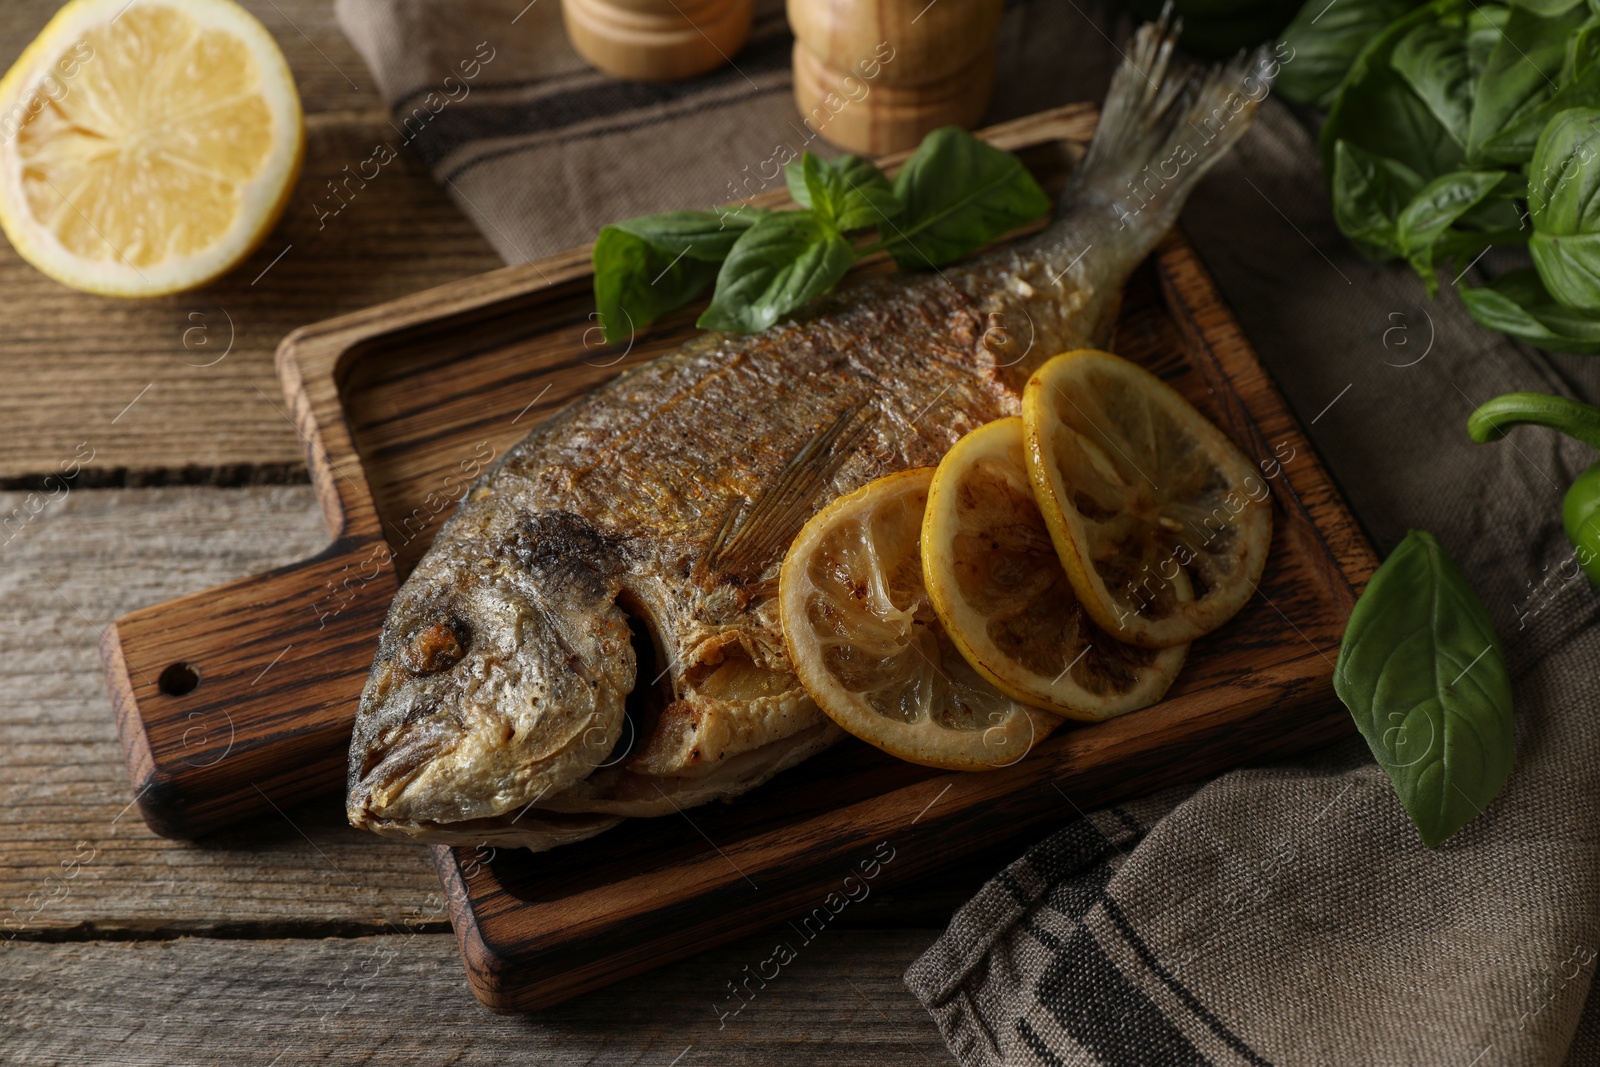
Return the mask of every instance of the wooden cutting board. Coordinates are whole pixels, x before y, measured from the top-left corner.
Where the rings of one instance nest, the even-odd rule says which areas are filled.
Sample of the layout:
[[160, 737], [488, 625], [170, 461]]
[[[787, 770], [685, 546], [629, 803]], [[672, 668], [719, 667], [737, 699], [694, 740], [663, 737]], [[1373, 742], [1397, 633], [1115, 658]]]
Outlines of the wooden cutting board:
[[[1275, 511], [1274, 543], [1259, 593], [1224, 629], [1195, 643], [1183, 672], [1162, 704], [1104, 723], [1062, 729], [1015, 766], [980, 774], [947, 773], [897, 761], [851, 739], [737, 801], [625, 825], [554, 853], [434, 848], [474, 992], [494, 1010], [536, 1009], [790, 917], [796, 918], [791, 951], [853, 895], [915, 877], [986, 848], [1036, 836], [1094, 806], [1317, 745], [1353, 729], [1330, 685], [1342, 625], [1377, 560], [1326, 471], [1185, 240], [1172, 234], [1128, 285], [1113, 347], [1162, 376], [1220, 426], [1269, 479]], [[671, 349], [693, 334], [697, 308], [675, 313], [627, 346], [605, 347], [594, 322], [587, 247], [449, 285], [294, 332], [279, 349], [278, 370], [333, 540], [316, 558], [119, 618], [101, 642], [105, 669], [140, 811], [156, 833], [184, 838], [342, 788], [350, 727], [388, 601], [476, 474], [545, 417], [624, 370]], [[1076, 104], [989, 129], [985, 137], [1020, 154], [1048, 191], [1058, 191], [1094, 126], [1095, 109]], [[754, 201], [767, 207], [786, 203], [778, 193]]]

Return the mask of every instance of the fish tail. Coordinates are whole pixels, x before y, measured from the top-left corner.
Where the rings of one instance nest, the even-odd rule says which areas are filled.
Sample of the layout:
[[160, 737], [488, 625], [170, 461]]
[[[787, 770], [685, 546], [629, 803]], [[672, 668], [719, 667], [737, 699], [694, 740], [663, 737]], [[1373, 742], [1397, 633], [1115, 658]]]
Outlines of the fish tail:
[[1174, 69], [1172, 55], [1181, 27], [1181, 19], [1169, 22], [1172, 2], [1168, 0], [1159, 19], [1138, 29], [1121, 65], [1114, 73], [1095, 134], [1062, 199], [1060, 214], [1090, 207], [1109, 207], [1124, 229], [1132, 229], [1152, 247], [1172, 224], [1198, 180], [1248, 129], [1257, 107], [1266, 98], [1277, 68], [1265, 46], [1237, 56], [1227, 64], [1192, 70]]

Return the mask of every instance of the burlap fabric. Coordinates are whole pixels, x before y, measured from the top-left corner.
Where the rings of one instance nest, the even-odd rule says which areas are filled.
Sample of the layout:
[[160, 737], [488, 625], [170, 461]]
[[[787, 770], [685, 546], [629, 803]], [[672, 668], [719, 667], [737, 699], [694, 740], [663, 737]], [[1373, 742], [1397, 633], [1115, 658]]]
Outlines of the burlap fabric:
[[[1333, 229], [1306, 119], [1270, 101], [1255, 129], [1194, 196], [1182, 222], [1375, 541], [1385, 553], [1413, 526], [1434, 532], [1471, 578], [1502, 635], [1517, 694], [1517, 770], [1486, 813], [1440, 849], [1424, 849], [1383, 775], [1357, 739], [1294, 764], [1234, 772], [1205, 785], [1076, 819], [992, 880], [906, 975], [963, 1064], [1439, 1064], [1600, 1064], [1600, 1013], [1583, 1011], [1600, 945], [1600, 594], [1561, 565], [1571, 556], [1557, 521], [1561, 489], [1594, 456], [1548, 433], [1524, 432], [1497, 446], [1472, 446], [1462, 428], [1472, 406], [1507, 389], [1540, 389], [1600, 399], [1600, 362], [1541, 354], [1474, 327], [1449, 284], [1434, 302], [1405, 268], [1362, 262]], [[522, 261], [588, 241], [602, 224], [638, 213], [709, 206], [780, 185], [775, 150], [821, 147], [792, 105], [788, 68], [791, 42], [780, 3], [762, 0], [751, 40], [724, 71], [671, 86], [621, 83], [587, 69], [567, 46], [554, 0], [337, 0], [340, 21], [371, 67], [394, 113], [395, 147], [417, 152], [508, 261]], [[1011, 3], [1002, 28], [994, 121], [1101, 94], [1129, 22], [1046, 0]]]

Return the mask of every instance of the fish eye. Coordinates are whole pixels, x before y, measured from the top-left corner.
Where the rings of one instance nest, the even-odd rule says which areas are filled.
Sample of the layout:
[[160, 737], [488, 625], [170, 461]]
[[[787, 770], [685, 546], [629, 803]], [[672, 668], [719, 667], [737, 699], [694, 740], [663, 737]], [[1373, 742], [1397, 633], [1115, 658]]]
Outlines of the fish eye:
[[458, 663], [470, 645], [471, 630], [463, 620], [452, 617], [445, 620], [434, 622], [419, 629], [405, 647], [403, 654], [406, 667], [414, 674], [430, 674], [442, 672]]

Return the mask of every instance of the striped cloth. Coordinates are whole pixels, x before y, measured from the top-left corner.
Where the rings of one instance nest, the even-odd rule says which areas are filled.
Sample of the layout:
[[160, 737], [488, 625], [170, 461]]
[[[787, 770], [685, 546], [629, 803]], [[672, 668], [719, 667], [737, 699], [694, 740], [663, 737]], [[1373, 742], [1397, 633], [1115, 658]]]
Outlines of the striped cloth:
[[[507, 262], [523, 262], [592, 241], [599, 228], [618, 219], [672, 209], [708, 209], [785, 184], [773, 157], [780, 146], [836, 154], [794, 107], [789, 62], [793, 44], [781, 0], [758, 0], [750, 39], [728, 67], [689, 82], [624, 82], [593, 71], [573, 52], [564, 34], [557, 0], [336, 0], [339, 22], [371, 69], [393, 114], [391, 148], [415, 151]], [[1051, 0], [1012, 3], [999, 36], [1005, 59], [989, 120], [996, 121], [1099, 95], [1116, 55], [1099, 50], [1064, 69], [1059, 57], [1088, 26], [1063, 21]]]
[[[1593, 456], [1554, 435], [1530, 433], [1505, 446], [1472, 446], [1461, 429], [1471, 404], [1516, 388], [1600, 397], [1600, 361], [1538, 354], [1473, 326], [1451, 289], [1431, 303], [1408, 269], [1362, 262], [1332, 226], [1311, 132], [1270, 100], [1252, 133], [1198, 190], [1182, 222], [1382, 551], [1414, 527], [1432, 530], [1475, 583], [1503, 637], [1517, 700], [1517, 770], [1487, 812], [1439, 850], [1424, 849], [1384, 777], [1358, 739], [1293, 764], [1230, 773], [1204, 786], [1085, 816], [1064, 803], [1068, 826], [1035, 847], [978, 893], [906, 976], [963, 1065], [1171, 1065], [1600, 1065], [1600, 1011], [1584, 1010], [1600, 947], [1600, 598], [1586, 583], [1551, 580], [1570, 552], [1558, 522], [1559, 491]], [[589, 241], [600, 226], [628, 215], [708, 206], [776, 186], [775, 147], [816, 147], [790, 100], [789, 39], [779, 0], [759, 0], [753, 36], [728, 68], [688, 83], [625, 84], [588, 70], [567, 47], [555, 0], [336, 0], [340, 22], [365, 57], [393, 111], [396, 149], [416, 152], [509, 262], [526, 260]], [[1050, 0], [1012, 0], [1002, 24], [994, 121], [1074, 100], [1099, 100], [1128, 24]]]

